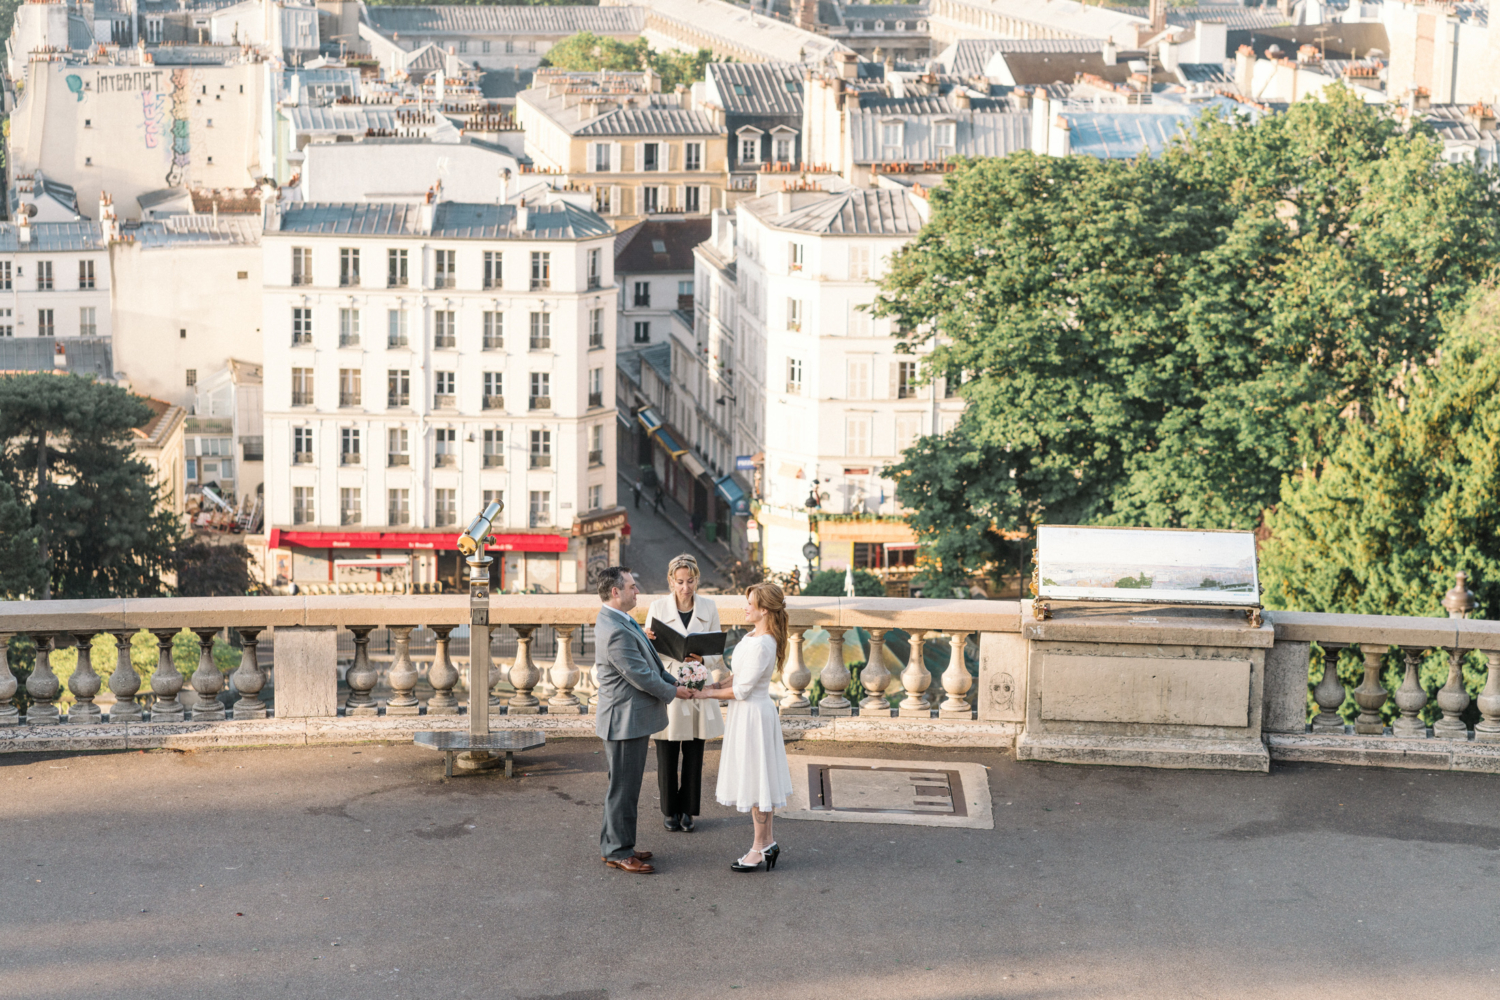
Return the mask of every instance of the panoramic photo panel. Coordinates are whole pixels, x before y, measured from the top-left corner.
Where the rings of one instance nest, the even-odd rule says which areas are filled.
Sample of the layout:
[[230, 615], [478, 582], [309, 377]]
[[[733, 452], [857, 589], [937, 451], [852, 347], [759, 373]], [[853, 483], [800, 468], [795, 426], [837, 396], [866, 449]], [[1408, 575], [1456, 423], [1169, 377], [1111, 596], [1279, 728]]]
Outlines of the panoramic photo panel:
[[1213, 604], [1250, 607], [1259, 603], [1255, 540], [1253, 532], [1063, 526], [1039, 526], [1038, 531], [1039, 598], [1045, 599], [1100, 600], [1162, 603]]

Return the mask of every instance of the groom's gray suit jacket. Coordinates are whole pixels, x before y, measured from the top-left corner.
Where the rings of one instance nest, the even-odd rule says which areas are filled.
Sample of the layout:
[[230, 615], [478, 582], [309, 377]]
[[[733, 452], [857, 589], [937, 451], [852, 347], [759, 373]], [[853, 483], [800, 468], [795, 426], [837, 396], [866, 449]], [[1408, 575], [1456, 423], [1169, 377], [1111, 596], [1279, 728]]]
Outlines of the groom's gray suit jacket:
[[676, 696], [676, 681], [665, 669], [659, 656], [639, 628], [633, 627], [612, 609], [601, 608], [596, 623], [595, 641], [598, 688], [596, 703], [596, 734], [605, 740], [626, 740], [650, 735], [667, 728], [667, 706]]

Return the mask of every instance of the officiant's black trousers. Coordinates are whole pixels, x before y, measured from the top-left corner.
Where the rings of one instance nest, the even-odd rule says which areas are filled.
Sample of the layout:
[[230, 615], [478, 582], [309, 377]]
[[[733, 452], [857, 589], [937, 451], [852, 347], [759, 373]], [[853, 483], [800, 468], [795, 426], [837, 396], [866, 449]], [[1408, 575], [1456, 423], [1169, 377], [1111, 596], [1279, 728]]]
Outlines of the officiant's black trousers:
[[[705, 740], [675, 741], [656, 739], [656, 745], [661, 812], [664, 816], [699, 815]], [[680, 776], [678, 766], [679, 754], [681, 759]]]

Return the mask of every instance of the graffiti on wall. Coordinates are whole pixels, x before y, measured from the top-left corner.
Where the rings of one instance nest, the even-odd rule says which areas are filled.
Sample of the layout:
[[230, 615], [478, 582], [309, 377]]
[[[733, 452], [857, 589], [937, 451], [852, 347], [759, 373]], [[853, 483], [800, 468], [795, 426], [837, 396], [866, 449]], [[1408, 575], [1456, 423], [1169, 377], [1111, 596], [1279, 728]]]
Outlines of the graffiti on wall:
[[170, 96], [171, 104], [171, 163], [166, 176], [166, 182], [169, 187], [179, 186], [183, 181], [190, 158], [189, 107], [190, 72], [186, 67], [172, 70], [171, 78], [172, 88]]

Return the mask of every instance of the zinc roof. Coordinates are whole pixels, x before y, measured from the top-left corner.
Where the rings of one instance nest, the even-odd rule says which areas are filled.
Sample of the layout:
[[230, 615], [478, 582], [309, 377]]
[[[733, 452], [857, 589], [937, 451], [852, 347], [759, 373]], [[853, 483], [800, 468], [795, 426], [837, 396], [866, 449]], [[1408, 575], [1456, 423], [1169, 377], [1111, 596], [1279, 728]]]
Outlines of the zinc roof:
[[709, 63], [707, 72], [726, 113], [760, 115], [801, 115], [803, 111], [803, 66], [792, 62], [768, 62], [764, 63]]
[[572, 129], [573, 135], [588, 136], [644, 135], [721, 135], [724, 130], [716, 124], [711, 116], [701, 111], [676, 108], [621, 108], [588, 120], [580, 127]]
[[1010, 18], [1017, 21], [1041, 26], [1070, 36], [1082, 38], [1114, 38], [1119, 45], [1129, 40], [1133, 45], [1137, 29], [1146, 19], [1107, 8], [1080, 3], [1075, 0], [949, 0], [955, 4]]
[[[892, 115], [861, 110], [848, 116], [851, 154], [855, 163], [874, 163], [895, 162], [918, 163], [939, 162], [950, 156], [998, 157], [1030, 147], [1030, 115], [1026, 113], [959, 111], [942, 114]], [[891, 117], [899, 117], [903, 125], [902, 142], [893, 156], [884, 140], [882, 127]], [[955, 123], [953, 148], [940, 148], [935, 141], [935, 126], [939, 121]]]
[[102, 230], [97, 223], [90, 221], [35, 223], [30, 225], [31, 233], [30, 243], [20, 244], [17, 224], [9, 222], [0, 222], [0, 252], [52, 252], [103, 249]]
[[644, 9], [632, 6], [518, 6], [504, 5], [378, 6], [366, 6], [366, 15], [373, 26], [382, 33], [431, 34], [572, 34], [585, 31], [597, 34], [640, 34], [644, 24]]
[[516, 206], [447, 202], [437, 204], [430, 233], [422, 228], [420, 203], [303, 203], [288, 208], [282, 215], [280, 231], [321, 235], [343, 234], [369, 236], [428, 236], [446, 239], [498, 239], [537, 238], [570, 239], [613, 234], [613, 228], [598, 215], [565, 203], [530, 208], [525, 235], [515, 232]]
[[964, 79], [985, 75], [986, 65], [995, 53], [1069, 53], [1100, 52], [1105, 39], [1095, 38], [1068, 38], [1064, 39], [958, 39], [943, 55], [948, 71]]
[[[894, 236], [914, 235], [922, 229], [922, 220], [906, 192], [886, 189], [851, 189], [819, 200], [781, 216], [767, 219], [768, 223], [779, 228], [824, 235], [844, 236], [861, 235]], [[775, 197], [756, 199], [761, 205], [774, 209]]]

